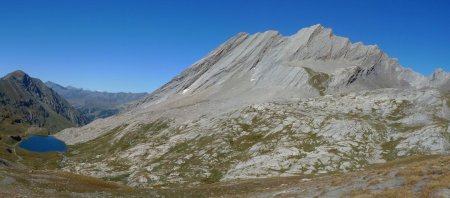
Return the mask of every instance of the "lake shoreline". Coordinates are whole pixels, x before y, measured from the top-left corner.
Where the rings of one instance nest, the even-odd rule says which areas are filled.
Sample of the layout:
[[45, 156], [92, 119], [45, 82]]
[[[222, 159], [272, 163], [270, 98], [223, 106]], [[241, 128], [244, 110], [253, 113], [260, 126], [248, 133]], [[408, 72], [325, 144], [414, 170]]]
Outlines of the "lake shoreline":
[[40, 153], [55, 152], [62, 153], [66, 153], [68, 149], [68, 147], [65, 143], [65, 142], [51, 135], [31, 135], [26, 137], [17, 145], [18, 147], [27, 151]]

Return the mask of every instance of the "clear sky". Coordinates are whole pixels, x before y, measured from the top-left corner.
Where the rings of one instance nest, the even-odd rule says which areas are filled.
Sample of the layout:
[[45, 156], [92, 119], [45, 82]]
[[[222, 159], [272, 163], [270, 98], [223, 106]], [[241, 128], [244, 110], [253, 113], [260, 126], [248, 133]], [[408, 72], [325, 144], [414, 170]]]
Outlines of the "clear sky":
[[119, 1], [107, 0], [0, 0], [0, 75], [2, 76], [14, 70], [21, 69], [33, 76], [45, 81], [50, 80], [63, 85], [70, 85], [93, 90], [143, 92], [149, 92], [159, 87], [225, 41], [239, 32], [255, 33], [271, 29], [277, 30], [284, 35], [290, 35], [302, 28], [319, 23], [334, 30], [335, 34], [348, 37], [354, 42], [361, 41], [366, 44], [376, 44], [391, 57], [397, 58], [404, 65], [429, 76], [438, 66], [450, 71], [450, 1], [442, 0], [403, 0], [344, 0], [340, 1], [308, 0], [206, 0], [154, 1], [125, 0]]

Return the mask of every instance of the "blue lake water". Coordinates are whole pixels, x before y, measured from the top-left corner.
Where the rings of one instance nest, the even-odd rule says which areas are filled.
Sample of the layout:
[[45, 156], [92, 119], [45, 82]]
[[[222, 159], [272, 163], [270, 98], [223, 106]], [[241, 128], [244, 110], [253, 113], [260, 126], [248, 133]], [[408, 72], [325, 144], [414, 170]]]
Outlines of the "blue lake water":
[[29, 137], [23, 141], [19, 144], [19, 147], [30, 151], [37, 152], [66, 152], [67, 150], [67, 145], [62, 141], [52, 136], [45, 136], [35, 135]]

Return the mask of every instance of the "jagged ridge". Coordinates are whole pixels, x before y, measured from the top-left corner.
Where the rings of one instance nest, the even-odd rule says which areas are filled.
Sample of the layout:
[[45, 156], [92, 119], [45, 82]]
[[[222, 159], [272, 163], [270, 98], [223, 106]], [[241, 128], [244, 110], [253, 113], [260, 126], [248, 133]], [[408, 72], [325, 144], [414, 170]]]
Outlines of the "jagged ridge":
[[[210, 99], [218, 99], [230, 96], [230, 92], [226, 90], [230, 87], [235, 88], [241, 86], [246, 87], [233, 94], [239, 96], [249, 93], [254, 94], [254, 89], [265, 89], [272, 92], [288, 88], [295, 88], [302, 91], [295, 97], [314, 96], [318, 94], [306, 83], [309, 76], [304, 67], [309, 68], [317, 72], [322, 72], [331, 75], [326, 89], [331, 93], [338, 91], [351, 91], [384, 88], [421, 88], [430, 87], [448, 89], [449, 74], [439, 71], [431, 78], [427, 78], [411, 70], [402, 68], [395, 59], [391, 59], [376, 46], [365, 46], [360, 42], [353, 44], [346, 38], [333, 35], [332, 30], [319, 25], [308, 27], [291, 36], [284, 37], [275, 31], [269, 31], [252, 35], [241, 33], [226, 42], [203, 59], [193, 65], [171, 81], [147, 97], [144, 103], [157, 103], [181, 94], [186, 95], [203, 94]], [[273, 97], [268, 97], [267, 101], [273, 100]], [[217, 94], [223, 91], [227, 94]]]

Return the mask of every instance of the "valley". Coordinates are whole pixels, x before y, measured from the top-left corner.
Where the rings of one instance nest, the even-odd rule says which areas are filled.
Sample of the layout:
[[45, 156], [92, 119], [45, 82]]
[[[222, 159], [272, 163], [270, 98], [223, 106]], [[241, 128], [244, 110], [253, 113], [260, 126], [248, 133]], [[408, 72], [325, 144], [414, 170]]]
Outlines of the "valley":
[[148, 93], [126, 93], [122, 92], [118, 93], [114, 93], [95, 91], [86, 90], [69, 86], [65, 87], [50, 81], [45, 83], [47, 86], [59, 94], [63, 97], [73, 106], [85, 117], [91, 122], [96, 119], [102, 118], [106, 118], [117, 114], [125, 109], [129, 104], [139, 100], [145, 97]]

